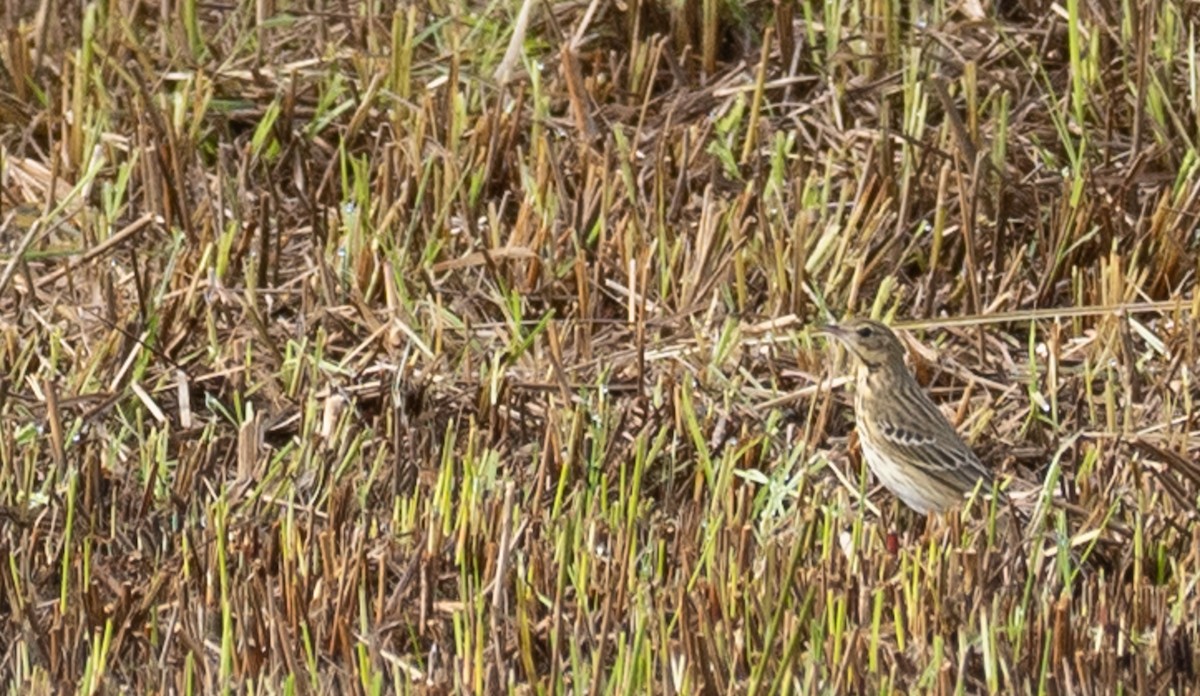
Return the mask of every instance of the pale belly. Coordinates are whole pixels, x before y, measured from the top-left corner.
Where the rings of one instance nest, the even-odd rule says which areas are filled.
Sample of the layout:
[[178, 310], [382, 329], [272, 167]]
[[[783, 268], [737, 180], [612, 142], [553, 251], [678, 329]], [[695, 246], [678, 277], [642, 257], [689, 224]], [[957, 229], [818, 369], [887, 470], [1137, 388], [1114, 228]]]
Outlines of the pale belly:
[[941, 511], [957, 502], [954, 498], [949, 498], [943, 488], [935, 481], [919, 473], [897, 466], [885, 459], [860, 434], [860, 443], [864, 457], [869, 467], [881, 484], [899, 498], [909, 507], [921, 514], [926, 514], [931, 511]]

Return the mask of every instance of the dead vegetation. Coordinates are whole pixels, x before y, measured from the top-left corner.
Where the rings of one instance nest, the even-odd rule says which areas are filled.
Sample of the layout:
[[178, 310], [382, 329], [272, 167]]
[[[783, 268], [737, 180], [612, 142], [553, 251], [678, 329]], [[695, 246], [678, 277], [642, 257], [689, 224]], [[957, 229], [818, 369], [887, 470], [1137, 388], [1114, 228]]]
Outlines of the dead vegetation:
[[[1200, 12], [1188, 1], [904, 3], [889, 0], [575, 3], [175, 3], [58, 3], [9, 0], [0, 16], [0, 543], [0, 672], [12, 693], [224, 692], [261, 693], [1187, 693], [1195, 680], [1200, 553], [1196, 343], [1200, 104], [1195, 41]], [[881, 316], [911, 327], [914, 368], [991, 466], [1069, 500], [1074, 512], [1044, 511], [1019, 540], [981, 503], [947, 519], [915, 520], [864, 474], [830, 354], [806, 328], [844, 313]]]

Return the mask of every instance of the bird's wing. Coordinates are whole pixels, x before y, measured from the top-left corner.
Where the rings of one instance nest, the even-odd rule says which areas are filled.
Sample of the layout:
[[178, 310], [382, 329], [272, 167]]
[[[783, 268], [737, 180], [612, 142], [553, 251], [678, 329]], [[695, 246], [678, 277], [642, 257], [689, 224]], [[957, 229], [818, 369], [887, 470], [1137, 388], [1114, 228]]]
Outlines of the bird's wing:
[[919, 466], [932, 476], [960, 489], [971, 489], [981, 478], [986, 482], [992, 482], [992, 473], [978, 458], [971, 449], [943, 419], [942, 423], [945, 427], [926, 427], [918, 429], [913, 424], [897, 420], [877, 419], [874, 428], [878, 436], [896, 456]]

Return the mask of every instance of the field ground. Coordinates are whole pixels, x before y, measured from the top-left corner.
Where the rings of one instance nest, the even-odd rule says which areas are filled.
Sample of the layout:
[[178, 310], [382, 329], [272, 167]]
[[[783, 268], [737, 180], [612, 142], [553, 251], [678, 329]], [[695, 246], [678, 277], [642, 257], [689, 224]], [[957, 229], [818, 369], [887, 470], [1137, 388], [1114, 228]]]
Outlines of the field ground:
[[[0, 674], [10, 694], [85, 693], [1184, 693], [1196, 688], [1200, 611], [1197, 233], [1200, 204], [1200, 6], [1184, 0], [945, 2], [765, 0], [179, 2], [6, 0], [0, 15], [0, 571]], [[978, 500], [958, 514], [919, 520], [876, 487], [861, 463], [839, 357], [809, 330], [843, 314], [879, 316], [909, 328], [913, 368], [985, 461], [1036, 496], [1065, 498], [1017, 530], [1003, 508]]]

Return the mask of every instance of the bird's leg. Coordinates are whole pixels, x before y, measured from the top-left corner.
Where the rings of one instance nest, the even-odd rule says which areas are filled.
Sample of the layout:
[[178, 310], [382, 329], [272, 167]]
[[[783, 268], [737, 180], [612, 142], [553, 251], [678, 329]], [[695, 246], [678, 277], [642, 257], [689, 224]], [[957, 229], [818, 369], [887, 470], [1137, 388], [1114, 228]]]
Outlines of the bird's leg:
[[884, 534], [885, 546], [891, 555], [896, 555], [902, 547], [918, 543], [925, 544], [928, 540], [927, 535], [932, 528], [929, 524], [927, 516], [917, 515], [907, 508], [902, 506], [890, 507], [881, 507], [880, 516], [881, 528]]

